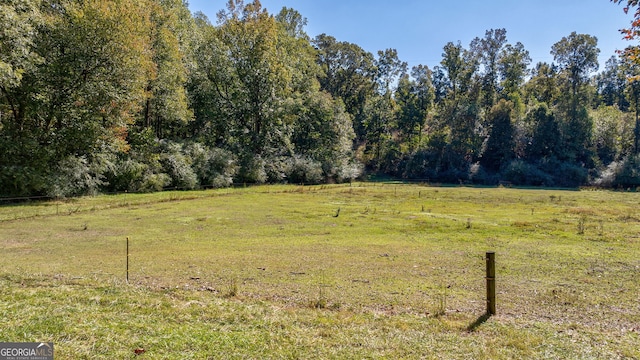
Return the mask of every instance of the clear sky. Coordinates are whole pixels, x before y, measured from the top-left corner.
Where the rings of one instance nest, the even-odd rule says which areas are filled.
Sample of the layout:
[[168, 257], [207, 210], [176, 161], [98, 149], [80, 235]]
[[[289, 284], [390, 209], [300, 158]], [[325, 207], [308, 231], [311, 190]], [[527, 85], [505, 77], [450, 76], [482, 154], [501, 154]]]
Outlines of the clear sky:
[[[554, 62], [550, 52], [552, 45], [574, 31], [597, 37], [600, 50], [600, 69], [613, 54], [631, 44], [623, 40], [618, 30], [629, 25], [633, 16], [623, 13], [623, 6], [604, 0], [378, 0], [261, 0], [263, 7], [273, 14], [277, 14], [283, 6], [294, 8], [309, 20], [305, 31], [312, 37], [324, 33], [333, 36], [338, 40], [354, 43], [375, 54], [380, 50], [395, 48], [401, 60], [408, 62], [410, 67], [419, 64], [428, 65], [431, 69], [442, 60], [442, 48], [448, 42], [460, 42], [466, 49], [473, 38], [484, 36], [486, 30], [506, 28], [508, 43], [521, 42], [530, 53], [532, 65], [538, 62]], [[227, 0], [189, 0], [191, 12], [202, 11], [215, 25], [217, 12], [226, 7]]]

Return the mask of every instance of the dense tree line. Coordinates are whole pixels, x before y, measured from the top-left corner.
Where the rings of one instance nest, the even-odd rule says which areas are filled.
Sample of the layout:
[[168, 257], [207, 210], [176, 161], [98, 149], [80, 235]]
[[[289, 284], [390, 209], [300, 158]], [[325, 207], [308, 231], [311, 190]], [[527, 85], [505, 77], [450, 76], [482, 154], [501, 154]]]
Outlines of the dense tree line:
[[445, 44], [440, 65], [430, 68], [421, 64], [410, 69], [393, 48], [371, 53], [354, 44], [323, 34], [311, 38], [305, 31], [306, 19], [294, 9], [284, 8], [277, 14], [269, 14], [258, 1], [231, 0], [218, 14], [215, 25], [201, 13], [191, 14], [184, 0], [4, 0], [0, 4], [0, 196], [48, 195], [65, 196], [118, 191], [153, 191], [168, 187], [187, 188], [230, 186], [234, 182], [279, 182], [312, 183], [348, 181], [369, 174], [439, 182], [557, 186], [595, 185], [627, 188], [640, 186], [639, 138], [640, 74], [632, 56], [612, 57], [599, 73], [597, 38], [572, 32], [552, 46], [553, 63], [533, 63], [523, 43], [509, 44], [506, 29], [491, 29], [465, 47], [458, 42]]

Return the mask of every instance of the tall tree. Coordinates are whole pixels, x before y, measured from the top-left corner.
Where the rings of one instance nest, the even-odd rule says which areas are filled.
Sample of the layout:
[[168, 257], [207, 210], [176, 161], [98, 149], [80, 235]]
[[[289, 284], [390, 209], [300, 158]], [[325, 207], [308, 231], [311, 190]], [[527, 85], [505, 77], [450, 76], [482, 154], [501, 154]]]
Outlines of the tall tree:
[[552, 54], [561, 71], [565, 74], [571, 96], [571, 111], [575, 116], [580, 99], [581, 88], [588, 80], [591, 73], [598, 70], [598, 56], [600, 52], [597, 46], [597, 38], [586, 34], [579, 34], [572, 32], [568, 37], [564, 37], [552, 46], [551, 54]]
[[410, 143], [414, 143], [413, 139], [417, 136], [417, 144], [421, 143], [423, 129], [426, 122], [428, 113], [433, 105], [433, 101], [435, 96], [432, 81], [432, 72], [427, 66], [419, 65], [412, 68], [411, 77], [407, 74], [400, 78], [394, 98], [396, 99], [399, 108], [398, 125], [400, 131]]
[[293, 126], [292, 141], [296, 154], [310, 157], [322, 164], [323, 175], [327, 178], [341, 180], [341, 171], [348, 166], [353, 157], [352, 146], [354, 135], [353, 128], [350, 116], [345, 110], [341, 100], [334, 100], [328, 93], [320, 91], [307, 94], [300, 102], [296, 102], [294, 112], [298, 116]]
[[512, 101], [517, 108], [522, 96], [522, 88], [529, 73], [528, 68], [531, 62], [529, 52], [525, 49], [523, 44], [519, 42], [514, 45], [506, 44], [502, 50], [499, 60], [498, 66], [503, 97]]
[[150, 4], [152, 27], [151, 36], [154, 70], [147, 86], [147, 96], [142, 111], [142, 126], [152, 128], [159, 139], [171, 134], [171, 129], [180, 128], [193, 119], [193, 114], [189, 106], [185, 89], [188, 73], [188, 54], [189, 40], [184, 37], [190, 34], [191, 18], [186, 16], [189, 12], [182, 0], [165, 0], [158, 3], [154, 2]]
[[615, 105], [622, 110], [626, 111], [630, 105], [625, 94], [625, 90], [628, 81], [617, 57], [612, 56], [605, 64], [605, 69], [594, 76], [594, 80], [597, 92], [597, 105], [602, 104], [606, 106], [611, 106]]
[[471, 87], [471, 80], [478, 66], [477, 59], [473, 53], [463, 48], [460, 43], [456, 44], [449, 42], [444, 46], [443, 58], [440, 63], [446, 75], [447, 79], [446, 84], [449, 84], [448, 96], [452, 101], [456, 101], [458, 95], [466, 93]]
[[2, 132], [5, 138], [0, 165], [5, 167], [1, 172], [15, 184], [14, 192], [43, 192], [45, 187], [36, 180], [54, 169], [50, 164], [56, 164], [68, 157], [81, 157], [89, 161], [106, 145], [126, 150], [126, 131], [138, 110], [144, 96], [145, 84], [152, 71], [150, 52], [150, 24], [147, 2], [134, 0], [104, 1], [93, 0], [75, 1], [51, 1], [43, 10], [43, 23], [33, 42], [33, 52], [43, 60], [24, 74], [19, 85], [5, 91], [5, 99], [17, 109], [10, 119], [3, 118]]
[[283, 7], [280, 12], [276, 15], [276, 19], [284, 28], [286, 32], [290, 37], [295, 38], [299, 38], [307, 40], [310, 39], [304, 29], [307, 24], [308, 20], [299, 13], [299, 12], [292, 8]]
[[640, 66], [637, 62], [633, 61], [627, 57], [622, 57], [622, 71], [627, 79], [627, 85], [625, 91], [630, 102], [630, 105], [633, 110], [635, 115], [634, 138], [633, 144], [634, 142], [633, 150], [635, 154], [640, 153]]
[[396, 49], [387, 49], [384, 51], [378, 51], [378, 58], [375, 62], [375, 66], [377, 67], [377, 77], [380, 87], [380, 92], [384, 94], [391, 94], [390, 86], [397, 80], [400, 75], [406, 73], [407, 67], [407, 63], [400, 60]]
[[355, 44], [337, 41], [334, 37], [322, 34], [316, 37], [312, 43], [318, 51], [317, 61], [323, 71], [319, 79], [322, 89], [328, 92], [334, 97], [342, 99], [348, 112], [353, 116], [357, 142], [364, 142], [366, 137], [364, 108], [368, 98], [372, 97], [377, 88], [375, 80], [378, 73], [373, 55]]
[[588, 116], [586, 105], [588, 99], [585, 87], [588, 83], [589, 75], [598, 69], [598, 56], [600, 52], [597, 46], [597, 38], [589, 35], [574, 32], [553, 45], [551, 53], [558, 64], [561, 72], [564, 76], [566, 93], [565, 100], [561, 103], [566, 119], [563, 124], [562, 131], [566, 148], [564, 154], [568, 160], [588, 163], [592, 162], [591, 155], [593, 127], [592, 119]]
[[561, 149], [561, 140], [558, 135], [560, 130], [558, 122], [555, 116], [545, 103], [541, 103], [528, 113], [529, 122], [533, 124], [533, 131], [531, 140], [527, 149], [527, 156], [531, 161], [535, 161], [548, 158], [559, 157]]
[[479, 60], [479, 62], [482, 67], [482, 76], [483, 106], [489, 109], [496, 103], [501, 91], [499, 86], [500, 74], [500, 60], [503, 49], [507, 42], [506, 29], [492, 29], [486, 31], [484, 39], [476, 38], [470, 43], [471, 51], [475, 53]]
[[465, 49], [459, 44], [448, 43], [444, 47], [443, 58], [441, 62], [442, 69], [446, 75], [446, 82], [449, 86], [445, 99], [440, 104], [438, 111], [438, 126], [449, 136], [447, 148], [445, 154], [445, 162], [451, 171], [466, 171], [471, 162], [476, 158], [480, 149], [481, 141], [478, 131], [480, 116], [480, 109], [478, 105], [478, 92], [473, 86], [473, 78], [478, 66], [477, 57], [470, 51]]
[[538, 62], [532, 71], [532, 75], [528, 82], [524, 85], [527, 101], [532, 101], [535, 103], [544, 103], [550, 106], [555, 106], [560, 96], [560, 92], [558, 76], [558, 69], [556, 65], [543, 62]]
[[225, 107], [231, 115], [230, 124], [232, 138], [238, 141], [238, 150], [250, 154], [261, 155], [280, 140], [273, 132], [278, 125], [276, 114], [279, 99], [284, 98], [289, 90], [290, 76], [277, 49], [279, 27], [275, 19], [269, 15], [257, 0], [245, 5], [242, 0], [230, 0], [227, 6], [227, 11], [221, 11], [218, 16], [220, 26], [217, 32], [222, 46], [222, 54], [226, 53], [230, 62], [220, 70], [228, 73], [218, 74], [213, 80]]

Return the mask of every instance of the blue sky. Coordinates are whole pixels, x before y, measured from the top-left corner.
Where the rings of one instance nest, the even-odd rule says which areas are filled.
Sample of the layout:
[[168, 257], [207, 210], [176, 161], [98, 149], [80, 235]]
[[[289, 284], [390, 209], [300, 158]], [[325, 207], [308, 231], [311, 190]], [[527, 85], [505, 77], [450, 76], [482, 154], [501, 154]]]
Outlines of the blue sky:
[[[375, 54], [379, 50], [397, 48], [400, 59], [412, 65], [423, 64], [432, 68], [440, 63], [443, 46], [448, 42], [460, 42], [466, 49], [473, 38], [484, 36], [486, 29], [506, 28], [509, 43], [521, 42], [530, 53], [533, 64], [543, 61], [551, 63], [554, 59], [550, 54], [551, 46], [573, 31], [596, 36], [600, 50], [600, 69], [604, 67], [605, 61], [615, 54], [615, 50], [625, 48], [630, 43], [621, 39], [619, 29], [628, 26], [632, 17], [624, 13], [622, 7], [607, 0], [461, 0], [455, 1], [428, 0], [261, 0], [262, 6], [275, 15], [283, 6], [294, 8], [309, 20], [305, 31], [312, 37], [325, 32], [339, 40], [354, 43]], [[217, 12], [226, 7], [227, 0], [189, 0], [191, 12], [202, 11], [215, 25]]]

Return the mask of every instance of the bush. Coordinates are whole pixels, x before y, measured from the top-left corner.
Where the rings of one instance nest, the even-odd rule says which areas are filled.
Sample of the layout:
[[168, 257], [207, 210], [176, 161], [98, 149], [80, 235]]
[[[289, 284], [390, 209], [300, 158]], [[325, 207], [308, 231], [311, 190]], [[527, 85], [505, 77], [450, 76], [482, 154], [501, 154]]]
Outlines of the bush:
[[362, 164], [354, 160], [355, 161], [350, 161], [346, 162], [338, 169], [336, 181], [340, 182], [350, 182], [362, 176], [364, 169]]
[[43, 168], [37, 168], [30, 166], [22, 166], [15, 165], [11, 166], [0, 166], [0, 196], [4, 197], [25, 196], [41, 195], [47, 192], [49, 182]]
[[410, 179], [418, 179], [433, 180], [438, 177], [438, 171], [441, 160], [441, 152], [437, 148], [427, 147], [418, 150], [409, 156], [404, 162], [403, 167], [404, 168], [403, 177]]
[[240, 159], [240, 165], [238, 171], [236, 175], [236, 181], [243, 183], [254, 183], [259, 184], [267, 182], [267, 173], [265, 169], [265, 162], [260, 155], [246, 154]]
[[140, 162], [130, 158], [125, 158], [118, 162], [115, 167], [113, 172], [108, 177], [110, 191], [148, 192], [161, 191], [164, 187], [169, 185], [171, 181], [170, 177], [166, 174], [162, 173], [155, 173], [150, 165]]
[[191, 167], [191, 159], [184, 154], [183, 147], [181, 144], [163, 140], [161, 142], [161, 148], [160, 163], [162, 166], [163, 172], [170, 176], [169, 186], [181, 189], [195, 189], [198, 185], [198, 179], [196, 174]]
[[317, 184], [323, 181], [323, 175], [322, 164], [319, 162], [307, 157], [295, 156], [290, 159], [291, 165], [287, 177], [289, 183]]
[[291, 172], [291, 167], [292, 165], [290, 157], [281, 156], [277, 156], [269, 159], [265, 164], [265, 173], [267, 178], [267, 182], [272, 183], [281, 183], [286, 182], [288, 174]]
[[575, 164], [569, 163], [562, 163], [559, 168], [558, 172], [555, 174], [554, 178], [556, 186], [567, 187], [578, 187], [588, 183], [588, 170], [581, 166]]
[[601, 172], [599, 177], [593, 181], [593, 185], [598, 187], [609, 188], [614, 187], [616, 182], [616, 177], [622, 172], [623, 166], [623, 161], [617, 162], [612, 162]]
[[50, 178], [50, 186], [47, 192], [49, 196], [58, 197], [69, 197], [85, 195], [89, 194], [93, 195], [98, 193], [101, 186], [105, 184], [102, 173], [93, 171], [85, 157], [81, 157], [69, 156], [58, 163], [53, 174]]
[[598, 179], [594, 181], [594, 185], [604, 187], [609, 187], [627, 189], [635, 189], [640, 187], [640, 155], [629, 155], [619, 162], [613, 162], [603, 171]]
[[475, 163], [470, 166], [469, 175], [469, 179], [472, 183], [476, 184], [491, 185], [497, 185], [500, 181], [499, 175], [492, 172], [488, 172], [480, 163]]
[[226, 150], [217, 148], [209, 148], [199, 143], [192, 143], [185, 147], [186, 154], [191, 160], [192, 168], [197, 177], [200, 186], [217, 188], [230, 186], [233, 182], [233, 178], [237, 172], [237, 167], [235, 158], [232, 153]]
[[510, 182], [515, 185], [534, 186], [553, 186], [554, 182], [550, 175], [541, 170], [535, 165], [519, 160], [513, 160], [501, 171], [501, 179]]

